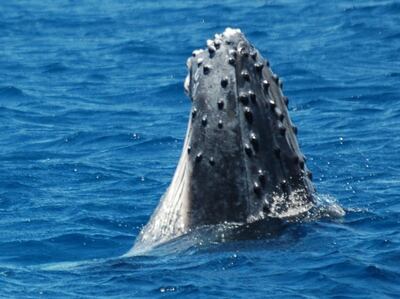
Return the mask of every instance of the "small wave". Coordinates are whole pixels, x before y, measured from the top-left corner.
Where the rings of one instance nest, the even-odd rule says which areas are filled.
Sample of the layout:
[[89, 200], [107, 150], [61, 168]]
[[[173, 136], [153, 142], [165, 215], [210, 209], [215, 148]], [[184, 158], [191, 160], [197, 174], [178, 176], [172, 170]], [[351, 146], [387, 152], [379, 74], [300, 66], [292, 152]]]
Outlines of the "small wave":
[[43, 73], [57, 73], [64, 72], [68, 70], [68, 69], [69, 68], [62, 63], [58, 62], [56, 63], [52, 63], [47, 65], [43, 67]]
[[55, 159], [66, 158], [76, 158], [82, 155], [81, 153], [77, 153], [65, 152], [66, 153], [55, 152], [40, 150], [34, 150], [29, 152], [29, 154], [28, 154], [24, 151], [18, 151], [12, 152], [5, 154], [0, 157], [0, 161], [32, 161], [47, 160], [55, 158]]
[[183, 86], [182, 81], [178, 81], [180, 82], [172, 82], [169, 84], [160, 86], [156, 88], [150, 90], [149, 93], [155, 95], [159, 95], [163, 97], [170, 96], [172, 96], [183, 93]]
[[125, 42], [124, 42], [116, 46], [116, 52], [120, 54], [130, 54], [130, 55], [134, 53], [139, 54], [144, 54], [148, 55], [155, 54], [161, 54], [161, 50], [160, 49], [157, 45], [141, 40], [130, 40]]
[[327, 218], [336, 219], [344, 217], [346, 214], [345, 210], [340, 206], [336, 198], [331, 195], [325, 194], [319, 194], [315, 195], [316, 201], [316, 205], [312, 212], [313, 218]]
[[145, 141], [139, 143], [138, 146], [141, 146], [146, 148], [149, 146], [158, 146], [163, 145], [161, 146], [170, 145], [176, 145], [178, 142], [179, 146], [182, 142], [181, 139], [179, 139], [169, 136], [164, 136], [166, 137], [157, 138], [153, 138], [149, 140], [145, 140]]
[[12, 86], [3, 86], [5, 87], [0, 87], [0, 96], [9, 97], [18, 97], [25, 96], [25, 93], [20, 89], [16, 87]]
[[[388, 76], [393, 77], [400, 77], [400, 72], [392, 72], [388, 74]], [[400, 39], [400, 35], [399, 33], [399, 37]]]
[[87, 77], [88, 80], [94, 81], [98, 82], [96, 81], [105, 81], [109, 78], [106, 75], [97, 73], [91, 73], [93, 74], [89, 74]]
[[399, 3], [391, 2], [385, 3], [381, 3], [377, 2], [376, 4], [372, 4], [367, 2], [364, 5], [363, 2], [359, 2], [363, 4], [357, 5], [353, 5], [350, 7], [344, 9], [344, 12], [349, 13], [353, 12], [362, 13], [373, 13], [371, 12], [379, 13], [396, 13], [400, 12], [400, 7]]
[[148, 116], [147, 112], [140, 112], [136, 110], [128, 109], [107, 109], [99, 110], [101, 109], [94, 110], [96, 109], [82, 108], [84, 107], [76, 109], [76, 108], [66, 110], [65, 112], [60, 115], [60, 117], [65, 118], [77, 119], [82, 118], [91, 118], [96, 119], [100, 118], [100, 119], [104, 118], [108, 119], [111, 117], [119, 117], [117, 118], [126, 117], [132, 117], [130, 118], [141, 116]]

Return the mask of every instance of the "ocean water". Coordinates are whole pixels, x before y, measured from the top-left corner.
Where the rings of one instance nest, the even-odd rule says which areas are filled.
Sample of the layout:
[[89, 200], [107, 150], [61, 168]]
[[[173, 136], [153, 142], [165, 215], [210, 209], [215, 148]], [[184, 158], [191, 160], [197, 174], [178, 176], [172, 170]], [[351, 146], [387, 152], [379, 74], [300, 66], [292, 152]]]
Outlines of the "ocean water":
[[[2, 1], [0, 8], [0, 298], [400, 298], [400, 4], [397, 0], [383, 1], [223, 1]], [[141, 228], [147, 221], [172, 178], [181, 150], [191, 104], [182, 91], [186, 72], [185, 61], [194, 49], [204, 47], [206, 40], [228, 26], [241, 28], [248, 38], [271, 61], [272, 69], [284, 79], [284, 92], [290, 99], [290, 114], [299, 129], [299, 141], [313, 175], [320, 196], [342, 205], [346, 212], [345, 218], [317, 220], [289, 225], [270, 238], [195, 242], [196, 236], [181, 238], [145, 255], [125, 257]]]

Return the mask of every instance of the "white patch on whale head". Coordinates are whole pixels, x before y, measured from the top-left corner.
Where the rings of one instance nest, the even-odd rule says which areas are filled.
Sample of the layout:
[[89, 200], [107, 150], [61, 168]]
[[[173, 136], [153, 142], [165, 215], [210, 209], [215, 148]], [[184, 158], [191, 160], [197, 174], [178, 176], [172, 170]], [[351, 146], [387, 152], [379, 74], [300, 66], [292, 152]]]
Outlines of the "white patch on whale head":
[[195, 56], [196, 56], [204, 52], [206, 50], [202, 49], [197, 49], [195, 50], [191, 53]]
[[237, 34], [241, 34], [241, 30], [237, 28], [238, 29], [232, 29], [234, 28], [227, 27], [223, 33], [223, 36], [228, 39], [229, 39], [236, 35]]
[[190, 95], [189, 90], [190, 81], [190, 77], [189, 73], [188, 73], [185, 79], [184, 84], [184, 89], [186, 94], [189, 95]]

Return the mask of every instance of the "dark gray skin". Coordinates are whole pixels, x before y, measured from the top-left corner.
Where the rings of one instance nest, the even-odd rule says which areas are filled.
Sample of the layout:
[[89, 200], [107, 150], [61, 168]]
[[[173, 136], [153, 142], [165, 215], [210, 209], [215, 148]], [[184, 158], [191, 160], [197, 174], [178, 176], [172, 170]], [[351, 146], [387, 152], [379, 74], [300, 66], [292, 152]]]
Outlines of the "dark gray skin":
[[[311, 182], [311, 173], [307, 170], [304, 157], [299, 148], [296, 136], [297, 130], [291, 122], [287, 109], [288, 99], [282, 94], [282, 83], [269, 67], [269, 63], [249, 42], [239, 30], [228, 29], [221, 35], [217, 35], [215, 40], [208, 42], [208, 50], [194, 52], [193, 57], [188, 60], [189, 74], [184, 86], [192, 102], [192, 110], [183, 152], [172, 183], [149, 223], [140, 234], [137, 243], [160, 243], [197, 227], [228, 222], [247, 223], [270, 217], [297, 217], [312, 207], [314, 188]], [[293, 196], [299, 209], [288, 213]]]

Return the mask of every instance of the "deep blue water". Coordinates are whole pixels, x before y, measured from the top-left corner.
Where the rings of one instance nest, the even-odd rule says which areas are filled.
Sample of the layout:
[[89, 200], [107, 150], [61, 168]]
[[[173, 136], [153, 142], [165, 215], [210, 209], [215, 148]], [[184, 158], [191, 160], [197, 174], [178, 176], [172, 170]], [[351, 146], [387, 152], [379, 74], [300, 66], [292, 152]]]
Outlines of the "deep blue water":
[[[213, 1], [1, 1], [0, 9], [0, 298], [379, 298], [399, 298], [400, 290], [400, 3], [396, 1], [250, 1], [227, 1], [223, 4]], [[291, 117], [299, 128], [299, 140], [314, 176], [319, 193], [339, 202], [348, 214], [342, 219], [317, 221], [293, 225], [270, 239], [233, 241], [186, 247], [183, 240], [171, 244], [162, 252], [127, 258], [120, 257], [130, 249], [140, 229], [147, 221], [171, 179], [180, 154], [191, 104], [183, 92], [183, 81], [186, 74], [185, 61], [194, 49], [205, 46], [205, 41], [228, 26], [239, 27], [271, 63], [272, 69], [285, 80], [285, 94], [289, 96]]]

